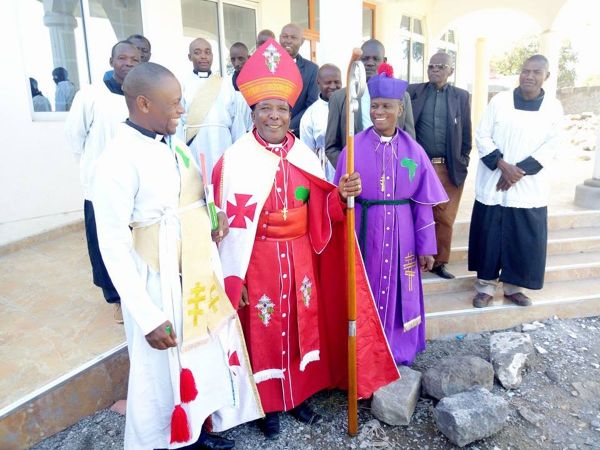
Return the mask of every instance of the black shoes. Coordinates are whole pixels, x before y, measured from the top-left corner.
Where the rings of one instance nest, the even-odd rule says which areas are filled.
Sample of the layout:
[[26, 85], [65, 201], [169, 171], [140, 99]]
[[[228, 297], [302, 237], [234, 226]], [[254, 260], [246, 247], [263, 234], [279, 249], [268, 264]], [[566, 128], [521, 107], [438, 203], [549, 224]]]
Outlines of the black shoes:
[[266, 438], [271, 440], [276, 439], [280, 433], [280, 429], [279, 414], [276, 412], [272, 413], [266, 413], [265, 417], [258, 420], [258, 428], [262, 431]]
[[193, 446], [194, 450], [227, 450], [235, 448], [235, 441], [219, 436], [215, 434], [206, 433], [206, 435], [201, 436], [201, 439]]
[[[260, 429], [267, 439], [274, 440], [280, 435], [280, 428], [279, 413], [267, 413], [264, 418], [257, 421], [259, 429]], [[295, 418], [301, 422], [310, 425], [318, 423], [322, 420], [322, 416], [314, 412], [306, 403], [303, 403], [298, 406], [290, 410], [289, 413]]]
[[290, 410], [290, 414], [299, 421], [310, 425], [318, 423], [322, 420], [322, 416], [314, 412], [305, 402], [296, 407]]
[[446, 269], [446, 265], [445, 264], [441, 264], [441, 265], [433, 267], [431, 270], [431, 272], [437, 275], [442, 278], [447, 279], [453, 279], [456, 277]]

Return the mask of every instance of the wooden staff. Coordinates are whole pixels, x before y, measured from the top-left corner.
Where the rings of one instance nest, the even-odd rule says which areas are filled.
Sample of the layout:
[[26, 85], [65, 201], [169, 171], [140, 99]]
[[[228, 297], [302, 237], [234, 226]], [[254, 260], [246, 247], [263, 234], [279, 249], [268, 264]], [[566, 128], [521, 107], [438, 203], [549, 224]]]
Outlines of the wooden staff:
[[[347, 259], [348, 327], [348, 432], [350, 436], [355, 436], [358, 431], [357, 390], [356, 336], [356, 283], [355, 260], [355, 220], [354, 197], [347, 197]], [[346, 141], [347, 173], [351, 175], [354, 171], [354, 114], [358, 109], [358, 100], [364, 90], [366, 82], [364, 67], [360, 61], [362, 53], [360, 49], [354, 48], [347, 72], [346, 119], [346, 128], [347, 132]]]

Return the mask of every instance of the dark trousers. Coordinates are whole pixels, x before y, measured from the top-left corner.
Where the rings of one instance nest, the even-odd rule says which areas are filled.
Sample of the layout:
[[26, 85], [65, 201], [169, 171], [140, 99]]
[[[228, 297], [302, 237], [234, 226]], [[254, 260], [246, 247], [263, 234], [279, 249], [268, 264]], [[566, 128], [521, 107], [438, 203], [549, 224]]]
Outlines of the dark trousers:
[[88, 251], [92, 267], [93, 279], [94, 284], [102, 289], [104, 297], [108, 303], [120, 303], [120, 297], [113, 284], [110, 278], [102, 258], [99, 246], [94, 211], [92, 202], [88, 200], [84, 200], [84, 215], [85, 227]]
[[448, 202], [436, 205], [433, 209], [435, 223], [437, 247], [438, 252], [435, 258], [435, 266], [437, 266], [448, 263], [450, 255], [453, 230], [453, 226], [456, 218], [464, 185], [455, 186], [450, 179], [446, 165], [437, 163], [432, 165], [436, 173], [449, 198]]

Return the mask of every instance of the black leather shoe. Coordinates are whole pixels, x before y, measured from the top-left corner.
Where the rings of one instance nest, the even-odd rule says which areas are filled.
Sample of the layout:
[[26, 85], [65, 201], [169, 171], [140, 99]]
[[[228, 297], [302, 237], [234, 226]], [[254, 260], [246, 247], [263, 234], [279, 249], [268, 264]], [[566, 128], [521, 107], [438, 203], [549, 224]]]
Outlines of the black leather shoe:
[[437, 275], [442, 278], [447, 279], [453, 279], [456, 277], [446, 269], [446, 264], [442, 264], [440, 265], [432, 268], [431, 272]]
[[266, 438], [271, 440], [275, 439], [279, 436], [280, 432], [280, 427], [279, 416], [277, 412], [272, 413], [267, 413], [263, 419], [258, 419], [258, 428], [262, 431]]
[[305, 402], [296, 407], [290, 410], [290, 414], [295, 418], [301, 422], [309, 425], [318, 423], [322, 420], [322, 416], [314, 412]]
[[227, 450], [235, 448], [235, 441], [220, 436], [218, 435], [208, 433], [200, 439], [193, 447], [194, 450]]

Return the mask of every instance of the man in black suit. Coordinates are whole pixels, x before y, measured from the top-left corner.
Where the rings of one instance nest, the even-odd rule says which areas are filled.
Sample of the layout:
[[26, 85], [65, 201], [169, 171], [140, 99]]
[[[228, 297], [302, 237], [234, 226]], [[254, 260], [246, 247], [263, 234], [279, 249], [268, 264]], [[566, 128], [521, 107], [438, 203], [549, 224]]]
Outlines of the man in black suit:
[[282, 28], [279, 40], [281, 45], [295, 61], [302, 77], [303, 85], [300, 95], [295, 105], [291, 111], [290, 131], [299, 137], [300, 122], [303, 115], [307, 108], [317, 100], [319, 96], [319, 89], [317, 83], [318, 66], [311, 61], [303, 58], [299, 53], [300, 48], [304, 42], [302, 28], [296, 24], [290, 23]]
[[[338, 157], [346, 143], [346, 87], [333, 93], [329, 100], [329, 113], [325, 141], [325, 151], [328, 158], [336, 168]], [[364, 42], [361, 48], [363, 52], [361, 59], [365, 68], [367, 81], [377, 73], [379, 66], [385, 61], [385, 49], [382, 43], [374, 38]], [[355, 133], [362, 131], [372, 125], [370, 117], [370, 98], [367, 89], [359, 100], [359, 108], [354, 117]], [[404, 110], [398, 119], [397, 125], [414, 138], [415, 134], [413, 116], [409, 94], [405, 93], [403, 100]]]
[[454, 71], [452, 57], [442, 51], [432, 56], [428, 66], [428, 74], [429, 82], [409, 85], [408, 90], [412, 102], [417, 141], [425, 149], [448, 196], [449, 201], [434, 207], [434, 214], [438, 251], [432, 272], [443, 278], [451, 279], [455, 277], [446, 268], [450, 254], [453, 225], [456, 217], [467, 173], [472, 142], [469, 93], [446, 83]]

